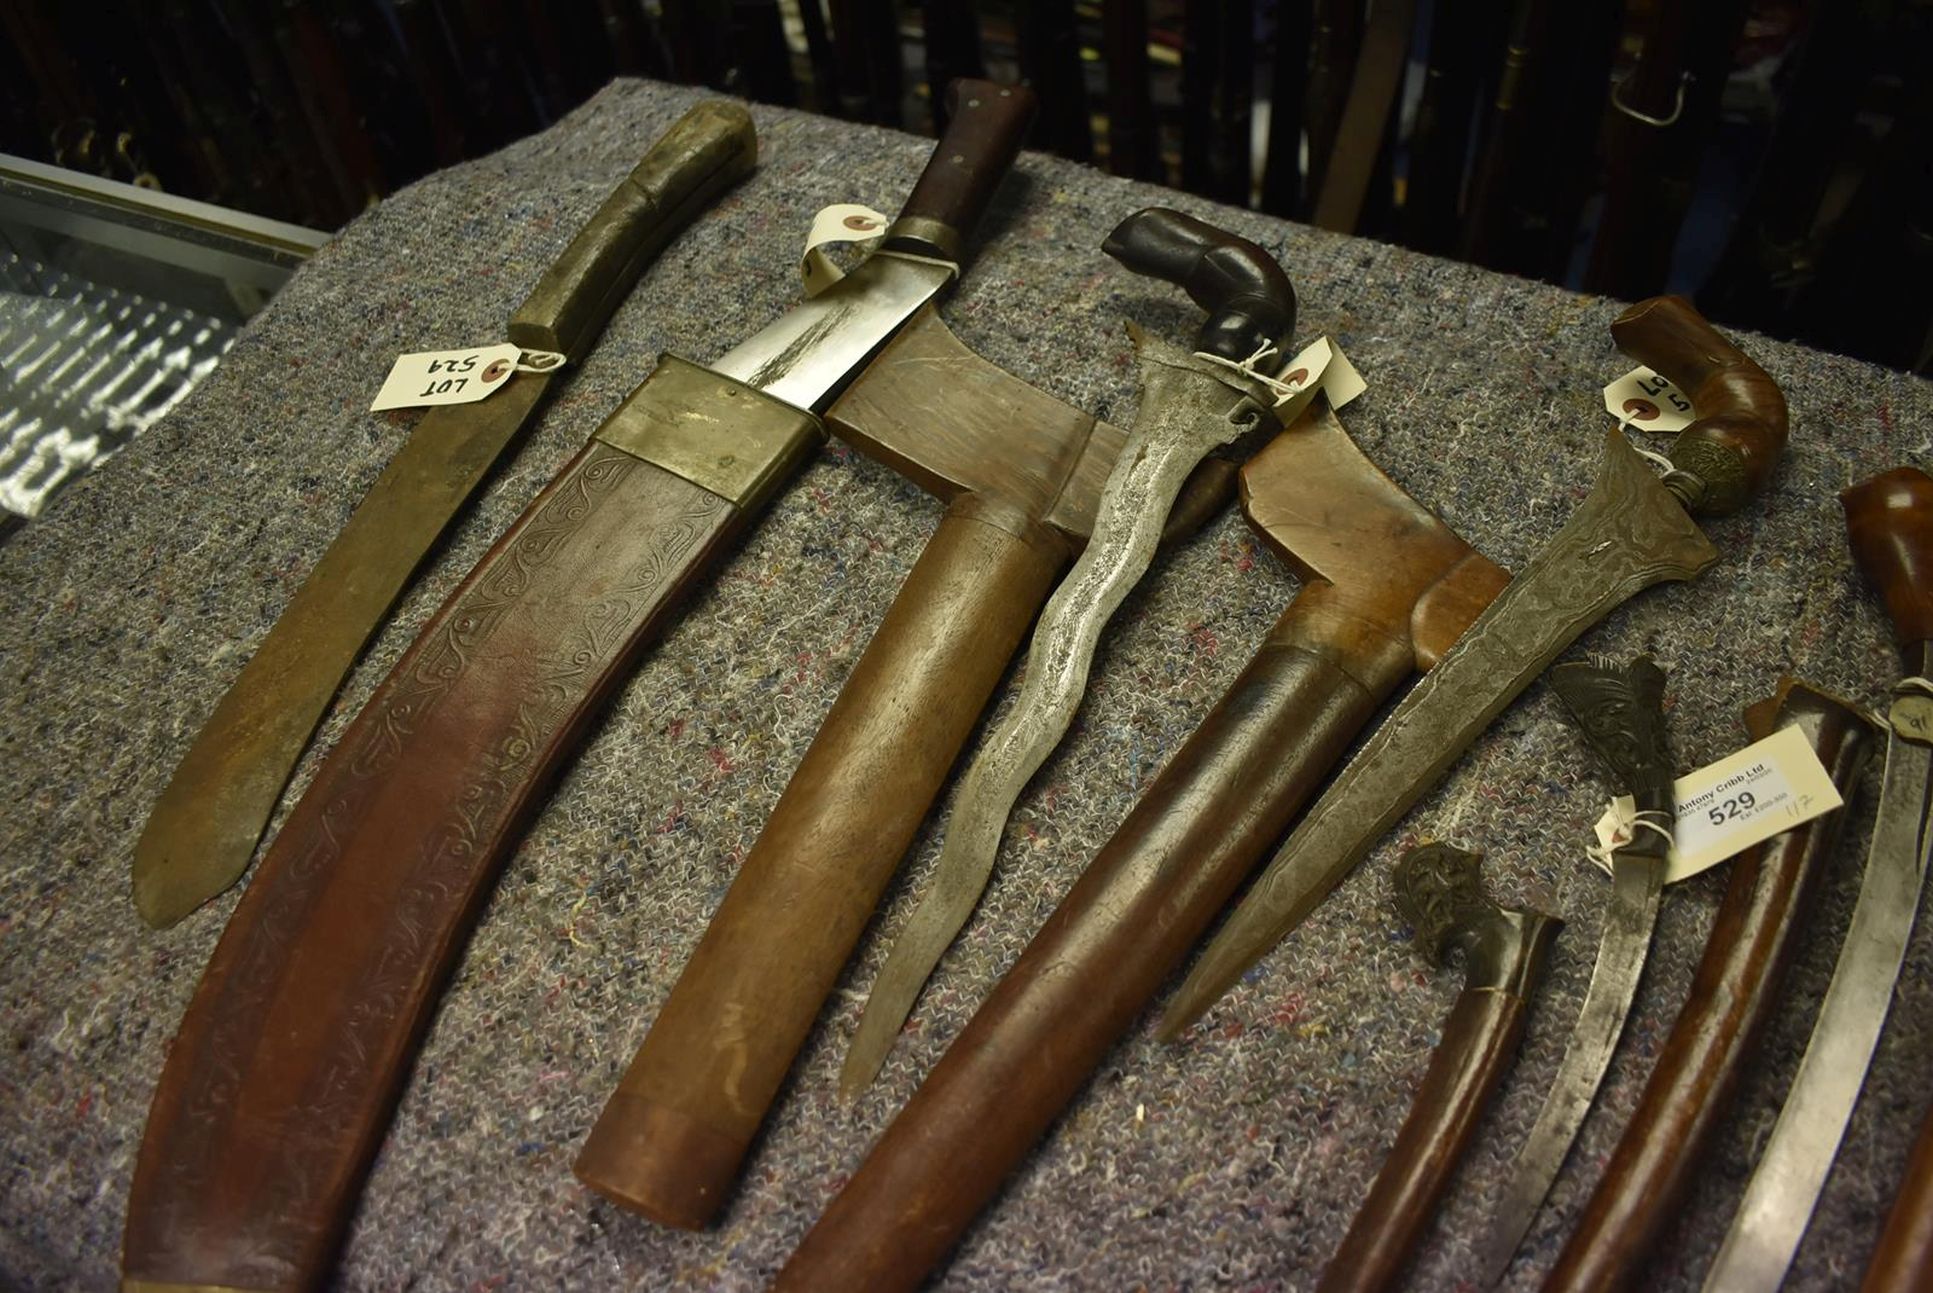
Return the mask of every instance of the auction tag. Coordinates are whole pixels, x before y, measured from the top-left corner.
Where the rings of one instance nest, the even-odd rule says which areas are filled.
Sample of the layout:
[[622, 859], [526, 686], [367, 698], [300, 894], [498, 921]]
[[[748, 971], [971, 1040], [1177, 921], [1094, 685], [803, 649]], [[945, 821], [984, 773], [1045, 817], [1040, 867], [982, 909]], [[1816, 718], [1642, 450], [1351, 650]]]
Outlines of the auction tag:
[[807, 297], [816, 296], [841, 279], [845, 275], [825, 253], [824, 248], [835, 243], [864, 242], [880, 238], [891, 221], [884, 215], [860, 204], [836, 204], [825, 208], [817, 214], [810, 229], [801, 263], [801, 273]]
[[[1698, 874], [1750, 846], [1841, 806], [1842, 797], [1799, 727], [1786, 727], [1722, 760], [1678, 779], [1674, 784], [1677, 815], [1665, 882], [1670, 883]], [[1635, 806], [1631, 796], [1620, 796], [1594, 826], [1604, 854], [1593, 858], [1609, 873], [1609, 853], [1632, 839]]]
[[1326, 335], [1310, 343], [1283, 368], [1275, 381], [1294, 389], [1274, 410], [1282, 425], [1287, 425], [1299, 417], [1319, 392], [1326, 393], [1332, 408], [1339, 409], [1366, 391], [1366, 383], [1338, 347]]
[[471, 349], [403, 354], [396, 360], [371, 407], [371, 411], [410, 407], [460, 404], [479, 401], [501, 387], [516, 368], [523, 351], [516, 344], [506, 343]]
[[1667, 379], [1641, 365], [1604, 388], [1605, 408], [1613, 417], [1642, 431], [1653, 433], [1675, 433], [1684, 429], [1695, 417], [1692, 403], [1684, 393]]

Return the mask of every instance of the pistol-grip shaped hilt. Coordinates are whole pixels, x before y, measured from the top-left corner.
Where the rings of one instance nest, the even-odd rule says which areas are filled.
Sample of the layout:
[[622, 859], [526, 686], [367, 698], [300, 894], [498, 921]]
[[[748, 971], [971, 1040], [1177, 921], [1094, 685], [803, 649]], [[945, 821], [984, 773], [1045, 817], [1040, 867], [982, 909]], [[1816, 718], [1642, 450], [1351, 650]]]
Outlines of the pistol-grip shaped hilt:
[[1441, 964], [1451, 950], [1461, 950], [1465, 956], [1466, 989], [1493, 989], [1522, 995], [1541, 963], [1538, 945], [1547, 942], [1557, 923], [1539, 914], [1503, 908], [1487, 895], [1481, 879], [1482, 855], [1441, 843], [1428, 843], [1409, 850], [1398, 863], [1394, 875], [1395, 905], [1414, 928], [1419, 942], [1434, 963]]
[[1722, 337], [1683, 296], [1659, 296], [1634, 304], [1612, 323], [1613, 337], [1620, 350], [1657, 371], [1687, 393], [1698, 416], [1675, 440], [1669, 455], [1675, 469], [1666, 481], [1693, 512], [1705, 515], [1728, 515], [1767, 483], [1788, 438], [1787, 404], [1776, 383], [1755, 361]]
[[1839, 497], [1845, 512], [1849, 541], [1856, 564], [1881, 593], [1894, 627], [1895, 639], [1917, 663], [1918, 645], [1933, 638], [1933, 479], [1914, 467], [1900, 467], [1873, 477], [1842, 492]]
[[1293, 337], [1297, 299], [1286, 274], [1270, 255], [1255, 243], [1174, 210], [1155, 207], [1135, 212], [1116, 226], [1103, 243], [1103, 250], [1133, 272], [1179, 285], [1210, 315], [1197, 334], [1197, 350], [1235, 361], [1245, 360], [1264, 344], [1284, 344]]
[[[1667, 824], [1674, 815], [1673, 770], [1663, 715], [1664, 673], [1647, 657], [1640, 656], [1622, 668], [1610, 662], [1570, 663], [1553, 667], [1549, 681], [1594, 751], [1610, 768], [1621, 789], [1633, 796], [1637, 813], [1664, 813]], [[1621, 852], [1662, 858], [1669, 847], [1669, 830], [1640, 832]]]

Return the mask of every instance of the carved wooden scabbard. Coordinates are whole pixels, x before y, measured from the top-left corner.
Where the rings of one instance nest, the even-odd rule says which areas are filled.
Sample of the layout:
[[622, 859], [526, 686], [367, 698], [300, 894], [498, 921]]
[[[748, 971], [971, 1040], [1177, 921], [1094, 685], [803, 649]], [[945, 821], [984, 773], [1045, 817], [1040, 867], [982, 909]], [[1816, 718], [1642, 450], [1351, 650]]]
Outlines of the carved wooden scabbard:
[[1420, 663], [1431, 664], [1499, 589], [1506, 577], [1381, 476], [1326, 412], [1306, 418], [1274, 441], [1243, 472], [1244, 496], [1253, 523], [1308, 577], [1304, 588], [1214, 710], [1179, 750], [882, 1137], [778, 1277], [781, 1289], [916, 1289], [1073, 1098], [1384, 698]]
[[1501, 909], [1484, 895], [1478, 873], [1480, 856], [1435, 843], [1411, 851], [1397, 867], [1397, 902], [1416, 928], [1420, 948], [1440, 963], [1452, 946], [1463, 950], [1467, 976], [1414, 1102], [1388, 1158], [1320, 1283], [1321, 1293], [1378, 1290], [1393, 1287], [1433, 1214], [1492, 1094], [1515, 1055], [1523, 1029], [1527, 997], [1542, 976], [1560, 922], [1540, 913]]
[[[1546, 1283], [1546, 1290], [1607, 1290], [1633, 1286], [1656, 1237], [1675, 1214], [1710, 1132], [1723, 1115], [1740, 1072], [1773, 1008], [1818, 876], [1844, 814], [1836, 810], [1755, 846], [1733, 861], [1730, 881], [1688, 996], [1635, 1112], [1580, 1222]], [[1871, 752], [1874, 724], [1850, 705], [1787, 678], [1773, 697], [1748, 709], [1746, 723], [1755, 740], [1787, 725], [1800, 727], [1839, 789], [1847, 798]]]

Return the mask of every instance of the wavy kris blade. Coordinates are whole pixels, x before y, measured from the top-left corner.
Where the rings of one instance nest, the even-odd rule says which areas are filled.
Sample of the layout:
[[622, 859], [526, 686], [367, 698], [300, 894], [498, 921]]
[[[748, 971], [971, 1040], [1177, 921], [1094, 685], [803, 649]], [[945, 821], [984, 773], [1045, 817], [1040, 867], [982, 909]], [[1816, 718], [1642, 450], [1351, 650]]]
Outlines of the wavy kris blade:
[[932, 881], [876, 979], [841, 1072], [841, 1089], [850, 1099], [874, 1079], [930, 974], [975, 907], [991, 876], [1008, 817], [1022, 790], [1065, 734], [1081, 702], [1099, 633], [1150, 564], [1172, 505], [1188, 475], [1212, 449], [1232, 442], [1253, 427], [1261, 415], [1252, 399], [1209, 365], [1136, 330], [1144, 391], [1141, 411], [1101, 494], [1091, 540], [1045, 608], [1031, 643], [1028, 666], [1018, 701], [978, 753], [960, 785]]

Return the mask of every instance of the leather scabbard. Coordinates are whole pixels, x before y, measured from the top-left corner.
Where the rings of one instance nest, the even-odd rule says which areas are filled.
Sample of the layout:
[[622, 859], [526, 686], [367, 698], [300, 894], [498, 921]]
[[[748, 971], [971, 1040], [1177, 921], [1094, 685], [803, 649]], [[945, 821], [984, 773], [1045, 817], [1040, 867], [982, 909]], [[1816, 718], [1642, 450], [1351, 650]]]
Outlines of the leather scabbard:
[[[1674, 1219], [1712, 1130], [1724, 1115], [1741, 1071], [1773, 1009], [1821, 871], [1845, 813], [1835, 810], [1753, 847], [1732, 862], [1730, 880], [1688, 995], [1635, 1111], [1579, 1223], [1546, 1283], [1545, 1290], [1609, 1290], [1635, 1286], [1656, 1237]], [[1748, 709], [1747, 724], [1755, 740], [1785, 726], [1799, 726], [1842, 794], [1848, 797], [1872, 750], [1873, 723], [1844, 702], [1787, 679], [1774, 698]]]
[[610, 443], [639, 428], [652, 385], [703, 371], [669, 358], [545, 490], [437, 612], [330, 754], [275, 841], [225, 931], [168, 1056], [133, 1177], [122, 1267], [129, 1285], [280, 1289], [313, 1287], [326, 1271], [435, 1002], [497, 873], [560, 766], [710, 559], [728, 545], [785, 472], [819, 440], [816, 419], [739, 388], [730, 395], [752, 441], [780, 445], [773, 472], [734, 502], [648, 460], [636, 434], [631, 452]]

